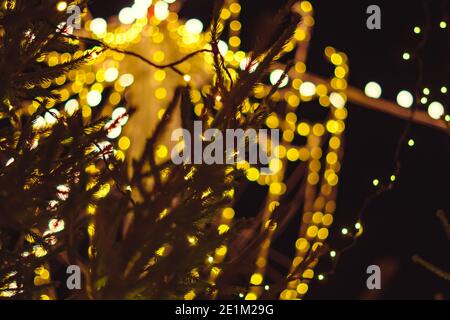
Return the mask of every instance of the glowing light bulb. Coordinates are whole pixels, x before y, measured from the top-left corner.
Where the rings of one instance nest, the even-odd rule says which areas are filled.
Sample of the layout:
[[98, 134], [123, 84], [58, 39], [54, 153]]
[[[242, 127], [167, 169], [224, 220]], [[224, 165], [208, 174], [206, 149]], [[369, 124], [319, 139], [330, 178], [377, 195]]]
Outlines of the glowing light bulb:
[[66, 10], [67, 6], [67, 2], [63, 1], [59, 1], [61, 2], [58, 2], [56, 7], [58, 11], [62, 12], [62, 11]]
[[413, 105], [414, 99], [411, 93], [405, 90], [403, 90], [399, 92], [397, 96], [397, 102], [400, 106], [405, 108], [409, 108]]
[[87, 95], [87, 102], [89, 106], [94, 107], [100, 104], [101, 100], [102, 100], [102, 96], [100, 92], [95, 90], [91, 90], [93, 91], [89, 91]]
[[342, 108], [345, 106], [345, 102], [346, 102], [344, 98], [341, 94], [336, 92], [332, 92], [330, 95], [330, 101], [333, 106], [337, 108]]
[[183, 76], [183, 78], [185, 82], [190, 82], [191, 80], [191, 76], [187, 74]]
[[90, 29], [94, 34], [99, 35], [100, 35], [106, 32], [107, 30], [107, 21], [102, 18], [94, 18], [90, 23]]
[[127, 122], [129, 118], [129, 116], [126, 108], [122, 107], [119, 107], [113, 110], [112, 117], [110, 117], [114, 120], [116, 120], [118, 119], [119, 124], [122, 126], [124, 126]]
[[157, 1], [154, 6], [154, 13], [155, 17], [159, 20], [164, 20], [169, 16], [169, 12], [168, 3], [163, 1]]
[[367, 83], [364, 90], [366, 95], [371, 98], [377, 99], [381, 96], [382, 92], [382, 88], [381, 87], [378, 83], [374, 82], [371, 82]]
[[199, 20], [194, 18], [186, 21], [185, 26], [187, 32], [193, 34], [200, 34], [203, 30], [203, 23]]
[[134, 22], [135, 18], [134, 11], [133, 9], [129, 7], [126, 7], [121, 10], [120, 11], [118, 16], [119, 20], [122, 24], [130, 24]]
[[49, 111], [45, 113], [44, 118], [46, 122], [48, 125], [52, 125], [56, 123], [57, 123], [58, 119], [60, 115], [59, 111], [56, 109], [50, 109]]
[[112, 82], [116, 80], [118, 78], [119, 72], [116, 68], [112, 67], [110, 68], [108, 68], [105, 72], [104, 77], [107, 82]]
[[[283, 76], [284, 72], [282, 69], [276, 69], [272, 71], [270, 75], [270, 81], [272, 85], [275, 85], [280, 79]], [[286, 86], [288, 83], [288, 76], [286, 75], [284, 75], [284, 77], [281, 82], [279, 87], [281, 88]]]
[[133, 84], [134, 80], [134, 78], [132, 74], [123, 74], [119, 79], [119, 84], [124, 87], [127, 87]]
[[69, 116], [73, 115], [78, 109], [79, 108], [79, 104], [77, 100], [75, 99], [71, 99], [67, 101], [64, 108], [66, 112]]
[[219, 52], [222, 56], [226, 55], [226, 54], [228, 51], [228, 47], [227, 43], [222, 40], [219, 40], [218, 42], [218, 46]]
[[314, 83], [307, 81], [305, 82], [303, 82], [300, 86], [299, 91], [301, 95], [306, 97], [313, 96], [316, 92], [316, 87]]
[[111, 120], [105, 124], [105, 129], [107, 132], [107, 137], [110, 139], [115, 139], [120, 136], [121, 132], [122, 132], [122, 128], [119, 123], [113, 120]]
[[444, 107], [441, 103], [437, 102], [432, 102], [428, 107], [428, 113], [431, 118], [436, 119], [436, 120], [441, 118], [445, 111]]

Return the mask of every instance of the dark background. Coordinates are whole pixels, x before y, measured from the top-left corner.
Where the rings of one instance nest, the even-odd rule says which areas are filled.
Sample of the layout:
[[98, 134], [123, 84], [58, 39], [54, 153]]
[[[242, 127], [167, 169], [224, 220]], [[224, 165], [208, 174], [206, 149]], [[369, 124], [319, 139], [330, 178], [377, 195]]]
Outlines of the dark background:
[[[335, 274], [324, 283], [313, 283], [306, 299], [354, 299], [367, 298], [390, 299], [423, 299], [450, 298], [449, 283], [411, 261], [412, 255], [416, 254], [446, 271], [450, 271], [449, 243], [444, 230], [436, 216], [437, 209], [444, 209], [450, 217], [450, 152], [448, 135], [427, 127], [413, 125], [407, 137], [415, 139], [415, 147], [409, 148], [405, 143], [401, 150], [401, 172], [396, 181], [395, 188], [370, 203], [364, 213], [364, 233], [355, 247], [341, 258]], [[315, 11], [315, 23], [307, 64], [309, 71], [326, 77], [330, 75], [330, 67], [323, 57], [324, 48], [330, 45], [347, 54], [350, 62], [350, 85], [363, 89], [367, 82], [375, 81], [382, 85], [383, 91], [382, 97], [393, 101], [400, 90], [415, 91], [418, 75], [416, 62], [402, 60], [403, 51], [411, 52], [422, 37], [413, 33], [413, 27], [417, 25], [423, 27], [425, 20], [424, 4], [429, 3], [431, 23], [427, 42], [420, 54], [424, 62], [423, 84], [431, 90], [429, 101], [440, 101], [448, 109], [448, 94], [440, 94], [440, 87], [449, 85], [449, 32], [439, 28], [439, 21], [448, 19], [448, 0], [423, 1], [397, 0], [372, 1], [358, 0], [348, 1], [312, 1]], [[407, 123], [394, 117], [350, 104], [345, 137], [345, 152], [339, 185], [338, 204], [328, 243], [338, 250], [346, 244], [340, 233], [342, 227], [353, 226], [364, 201], [375, 189], [371, 181], [376, 178], [387, 183], [394, 169], [394, 155], [398, 141]], [[243, 43], [244, 49], [253, 39], [259, 23], [271, 18], [277, 8], [283, 4], [283, 0], [246, 0], [242, 3]], [[200, 18], [207, 25], [213, 0], [188, 0], [181, 12], [181, 16]], [[92, 0], [91, 8], [95, 16], [107, 16], [117, 14], [120, 8], [132, 2], [125, 1]], [[382, 290], [368, 293], [366, 287], [366, 267], [376, 263], [382, 267]], [[382, 13], [382, 29], [371, 31], [366, 28], [366, 8], [371, 4], [380, 5]], [[298, 225], [294, 225], [277, 244], [281, 251], [292, 252]], [[254, 208], [256, 202], [244, 203], [242, 209]]]

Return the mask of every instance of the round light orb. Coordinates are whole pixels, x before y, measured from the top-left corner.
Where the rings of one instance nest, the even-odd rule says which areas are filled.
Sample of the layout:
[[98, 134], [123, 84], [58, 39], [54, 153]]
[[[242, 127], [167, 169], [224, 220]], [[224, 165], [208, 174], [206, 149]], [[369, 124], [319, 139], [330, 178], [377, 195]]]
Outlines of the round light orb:
[[[283, 76], [284, 72], [282, 69], [276, 69], [272, 71], [270, 75], [270, 81], [272, 85], [273, 85], [277, 84], [281, 77]], [[281, 82], [279, 86], [280, 88], [285, 87], [288, 83], [288, 77], [289, 76], [285, 75]]]
[[378, 83], [374, 82], [370, 82], [366, 84], [364, 91], [366, 95], [367, 96], [371, 98], [377, 99], [381, 97], [382, 92], [382, 88], [381, 87]]
[[428, 113], [431, 118], [436, 119], [436, 120], [441, 118], [445, 111], [444, 107], [441, 103], [437, 102], [432, 102], [428, 107]]
[[409, 92], [405, 90], [403, 90], [399, 92], [396, 99], [397, 103], [402, 107], [406, 108], [410, 108], [413, 104], [414, 103], [414, 99], [413, 95]]

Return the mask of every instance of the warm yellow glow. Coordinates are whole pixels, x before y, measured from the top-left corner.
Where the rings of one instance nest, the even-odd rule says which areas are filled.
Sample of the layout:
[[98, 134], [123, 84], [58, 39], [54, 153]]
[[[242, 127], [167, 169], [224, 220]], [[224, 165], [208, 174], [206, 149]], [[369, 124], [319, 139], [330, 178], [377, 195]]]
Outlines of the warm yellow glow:
[[58, 2], [56, 7], [58, 11], [60, 11], [61, 12], [66, 10], [67, 6], [67, 2], [65, 1], [62, 1]]
[[443, 105], [441, 103], [437, 102], [432, 102], [428, 107], [428, 113], [431, 118], [436, 119], [436, 120], [441, 118], [444, 114], [445, 110]]
[[380, 98], [380, 97], [382, 93], [382, 89], [380, 85], [378, 83], [374, 82], [370, 82], [368, 83], [367, 83], [364, 90], [366, 95], [369, 97], [376, 99]]
[[250, 283], [254, 285], [260, 285], [262, 283], [263, 279], [262, 275], [260, 273], [256, 273], [251, 276]]
[[413, 104], [414, 100], [413, 95], [409, 92], [405, 90], [403, 90], [399, 92], [397, 96], [397, 103], [402, 107], [406, 108], [410, 108]]
[[306, 81], [307, 82], [303, 82], [300, 86], [300, 88], [299, 90], [301, 95], [306, 97], [313, 96], [316, 92], [316, 87], [314, 83]]

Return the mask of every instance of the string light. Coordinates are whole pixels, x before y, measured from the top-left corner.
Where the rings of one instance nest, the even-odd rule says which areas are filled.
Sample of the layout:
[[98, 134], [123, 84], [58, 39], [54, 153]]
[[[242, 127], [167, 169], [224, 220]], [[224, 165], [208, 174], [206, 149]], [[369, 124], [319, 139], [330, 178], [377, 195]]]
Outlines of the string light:
[[366, 95], [369, 97], [376, 99], [380, 98], [382, 93], [382, 89], [380, 85], [378, 83], [374, 82], [371, 82], [367, 83], [364, 90]]
[[435, 119], [439, 119], [443, 116], [445, 111], [444, 107], [441, 103], [437, 102], [432, 102], [428, 107], [428, 113], [431, 118]]
[[[319, 193], [308, 200], [315, 209], [304, 213], [311, 219], [304, 222], [296, 243], [297, 253], [292, 265], [296, 265], [306, 254], [305, 248], [315, 247], [326, 239], [335, 207], [332, 200], [333, 188], [337, 184], [342, 145], [340, 135], [344, 132], [346, 112], [345, 106], [347, 99], [345, 92], [348, 69], [345, 54], [339, 52], [328, 46], [324, 53], [334, 66], [334, 78], [326, 85], [303, 80], [299, 75], [307, 70], [304, 61], [298, 60], [294, 69], [297, 77], [291, 77], [291, 71], [282, 81], [280, 86], [290, 91], [285, 97], [291, 112], [303, 101], [308, 101], [316, 95], [321, 105], [330, 107], [330, 113], [333, 121], [326, 124], [303, 123], [297, 124], [297, 119], [277, 117], [268, 122], [275, 128], [287, 128], [285, 132], [295, 132], [310, 139], [305, 148], [284, 148], [284, 158], [280, 161], [278, 173], [269, 179], [256, 168], [247, 168], [246, 173], [248, 180], [268, 185], [272, 192], [267, 207], [266, 223], [270, 221], [271, 214], [277, 206], [279, 196], [286, 187], [282, 182], [287, 161], [308, 161], [309, 169], [308, 186], [320, 189]], [[110, 82], [113, 87], [113, 92], [108, 99], [117, 105], [123, 97], [125, 88], [134, 84], [134, 76], [130, 74], [120, 75], [119, 69], [105, 62], [112, 61], [119, 62], [123, 57], [109, 53], [101, 56], [103, 65], [95, 70], [89, 67], [78, 75], [73, 91], [86, 99], [88, 106], [83, 106], [84, 110], [98, 105], [102, 100], [102, 90], [82, 91], [88, 83], [88, 75], [91, 71], [94, 83]], [[93, 19], [88, 25], [93, 34], [107, 43], [127, 46], [140, 37], [148, 22], [144, 14], [153, 1], [146, 1], [147, 6], [137, 14], [137, 4], [145, 1], [138, 1], [130, 8], [123, 8], [119, 14], [120, 23], [127, 24], [127, 29], [118, 28], [109, 32], [107, 22], [101, 18]], [[231, 66], [246, 69], [250, 61], [244, 52], [238, 50], [240, 44], [239, 31], [241, 27], [237, 17], [241, 9], [237, 2], [230, 0], [229, 5], [223, 12], [228, 11], [231, 31], [228, 42], [220, 40], [218, 44], [220, 52]], [[159, 20], [168, 20], [168, 25], [173, 24], [168, 33], [174, 38], [184, 33], [200, 36], [204, 26], [199, 19], [190, 19], [183, 24], [177, 21], [176, 17], [172, 19], [168, 4], [175, 0], [165, 0], [154, 3], [154, 17]], [[309, 40], [310, 28], [313, 24], [312, 15], [312, 5], [307, 1], [300, 1], [300, 8], [303, 18], [295, 33], [295, 41], [300, 42]], [[268, 250], [262, 249], [259, 254], [258, 267], [250, 279], [250, 283], [264, 283], [264, 268], [267, 258]], [[304, 279], [289, 286], [280, 297], [287, 298], [296, 298], [306, 293], [308, 287]], [[381, 86], [373, 81], [366, 85], [365, 94], [369, 97], [377, 99], [382, 95]], [[408, 91], [401, 91], [397, 97], [397, 101], [400, 106], [407, 108], [412, 106], [414, 99]], [[231, 206], [222, 211], [220, 226], [229, 224], [235, 213]], [[273, 86], [283, 74], [283, 69], [275, 69], [268, 78]], [[130, 146], [130, 139], [122, 135], [117, 144], [121, 150], [127, 150]], [[125, 107], [114, 108], [113, 119], [129, 118], [123, 114]], [[225, 257], [226, 247], [224, 252], [220, 250], [218, 255], [207, 257], [206, 261], [211, 264], [215, 261], [220, 263], [219, 257]], [[247, 294], [239, 293], [240, 298], [257, 298], [260, 293], [256, 288]], [[150, 38], [156, 46], [166, 35], [161, 32], [157, 32]], [[194, 48], [194, 43], [184, 42], [186, 34], [181, 37], [182, 51]], [[153, 74], [161, 83], [168, 77], [165, 71], [159, 70]], [[329, 135], [329, 151], [319, 145], [325, 135]], [[190, 69], [183, 69], [183, 81], [191, 82]], [[66, 104], [68, 110], [73, 113], [79, 106], [69, 100]], [[165, 92], [163, 100], [167, 94], [167, 90], [162, 83], [161, 87], [154, 88], [155, 94]], [[158, 149], [159, 156], [167, 156], [167, 147], [163, 146]], [[282, 136], [285, 144], [292, 143], [287, 134]], [[254, 62], [250, 69], [251, 73], [258, 66], [258, 62]], [[411, 56], [406, 51], [402, 57], [408, 61]], [[263, 246], [270, 246], [270, 234]], [[420, 27], [414, 27], [415, 34], [421, 33]], [[342, 234], [348, 234], [348, 228], [342, 228]], [[336, 251], [330, 251], [330, 257], [336, 257]], [[205, 42], [203, 38], [195, 42], [201, 45]], [[329, 200], [320, 205], [321, 197]], [[222, 97], [218, 95], [214, 98], [220, 103]], [[376, 178], [372, 183], [376, 186], [380, 183]], [[266, 225], [274, 230], [276, 227], [269, 223]], [[324, 280], [324, 275], [318, 275], [318, 280]], [[448, 90], [443, 86], [440, 91], [444, 93]], [[211, 269], [211, 282], [215, 279]], [[323, 167], [321, 167], [321, 160], [326, 160]], [[265, 284], [264, 289], [269, 291], [269, 286]], [[82, 115], [91, 116], [87, 112]]]
[[413, 104], [414, 100], [413, 95], [409, 92], [405, 90], [403, 90], [399, 92], [397, 96], [397, 103], [402, 107], [406, 108], [410, 108]]
[[65, 1], [62, 1], [58, 2], [56, 7], [58, 11], [60, 11], [61, 12], [66, 10], [67, 8], [67, 2]]

